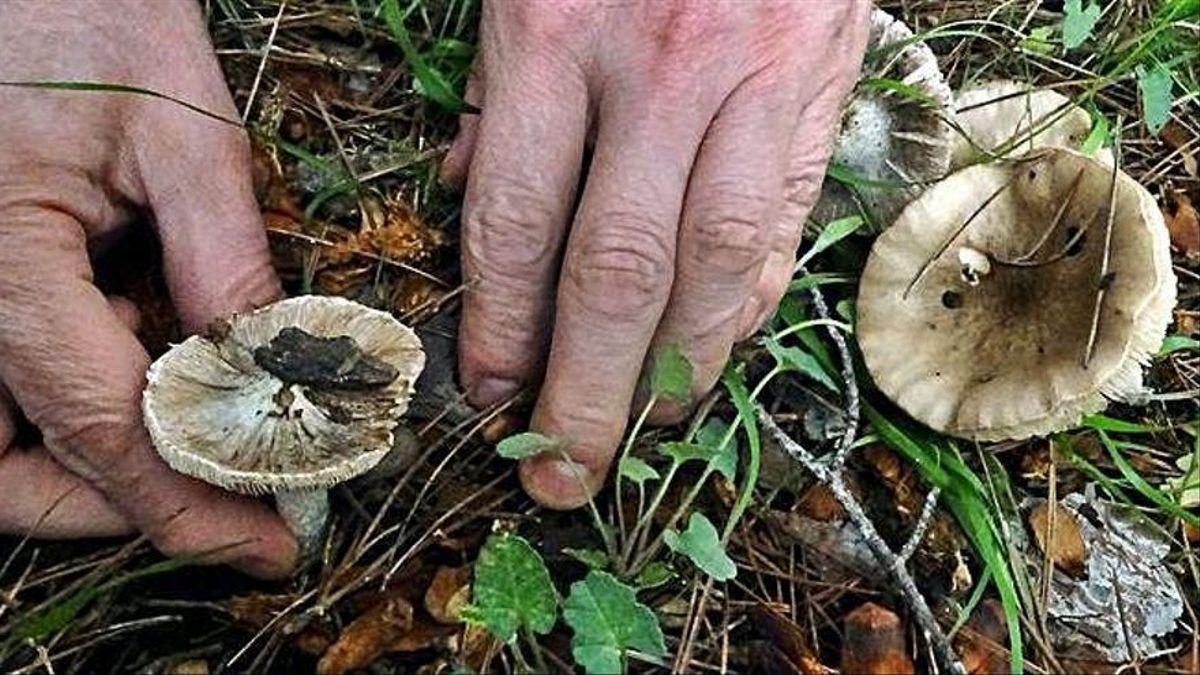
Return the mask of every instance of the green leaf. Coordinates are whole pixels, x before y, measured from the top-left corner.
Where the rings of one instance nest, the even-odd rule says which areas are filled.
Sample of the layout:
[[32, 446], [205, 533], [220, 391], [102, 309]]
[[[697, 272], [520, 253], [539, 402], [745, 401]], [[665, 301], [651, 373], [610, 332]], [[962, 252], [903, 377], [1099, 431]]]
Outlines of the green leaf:
[[713, 469], [731, 482], [735, 482], [737, 473], [739, 450], [736, 436], [731, 436], [728, 442], [722, 444], [728, 433], [729, 425], [717, 418], [711, 418], [699, 429], [696, 435], [697, 444], [715, 450], [715, 455], [709, 460]]
[[546, 452], [553, 452], [561, 449], [563, 445], [560, 441], [535, 432], [525, 432], [510, 436], [500, 441], [496, 447], [497, 454], [505, 459], [520, 460]]
[[1062, 27], [1064, 51], [1069, 51], [1079, 46], [1090, 37], [1101, 12], [1101, 6], [1095, 2], [1090, 2], [1086, 8], [1082, 8], [1082, 0], [1066, 0], [1064, 7], [1064, 15]]
[[563, 552], [585, 565], [590, 569], [607, 569], [610, 561], [606, 553], [597, 549], [586, 549], [564, 548]]
[[1185, 335], [1170, 335], [1165, 338], [1157, 356], [1165, 356], [1178, 351], [1200, 351], [1200, 341]]
[[1028, 36], [1022, 39], [1019, 43], [1019, 48], [1028, 53], [1043, 55], [1043, 56], [1052, 54], [1054, 50], [1053, 35], [1054, 28], [1051, 26], [1041, 26], [1031, 30]]
[[681, 402], [689, 402], [691, 395], [691, 388], [693, 372], [693, 366], [677, 344], [670, 344], [659, 351], [655, 356], [651, 372], [650, 383], [651, 395], [667, 398]]
[[776, 340], [769, 338], [763, 338], [763, 344], [775, 359], [778, 365], [785, 370], [797, 371], [820, 383], [835, 393], [839, 391], [837, 384], [831, 379], [819, 361], [812, 355], [796, 347], [780, 345]]
[[624, 672], [627, 654], [632, 651], [639, 652], [642, 658], [659, 661], [666, 656], [665, 641], [656, 617], [650, 608], [637, 601], [634, 590], [606, 572], [593, 570], [581, 581], [572, 584], [570, 594], [564, 605], [564, 618], [573, 631], [572, 652], [576, 662], [589, 674], [611, 674]]
[[817, 255], [858, 230], [866, 223], [862, 216], [854, 215], [832, 221], [825, 226], [810, 249], [804, 254], [796, 264], [797, 267], [802, 267], [810, 260]]
[[1161, 63], [1148, 70], [1141, 67], [1137, 67], [1137, 77], [1141, 99], [1143, 118], [1150, 132], [1156, 136], [1170, 119], [1170, 112], [1173, 102], [1173, 79], [1170, 70]]
[[481, 551], [474, 569], [475, 575], [473, 603], [463, 611], [464, 618], [489, 630], [495, 637], [508, 644], [512, 644], [523, 627], [537, 634], [547, 634], [556, 622], [557, 598], [549, 573], [542, 558], [525, 539], [509, 533], [491, 536]]
[[669, 458], [676, 464], [683, 464], [690, 461], [701, 461], [708, 462], [713, 460], [718, 455], [714, 448], [693, 443], [679, 442], [660, 443], [656, 448], [659, 453]]
[[627, 456], [621, 460], [619, 469], [622, 477], [627, 479], [635, 483], [640, 486], [649, 480], [658, 480], [661, 478], [658, 472], [651, 466], [643, 460], [637, 457], [631, 456]]
[[1089, 134], [1085, 139], [1081, 147], [1081, 152], [1089, 156], [1093, 156], [1102, 148], [1112, 145], [1112, 140], [1109, 122], [1100, 112], [1092, 112], [1093, 123]]
[[672, 580], [675, 576], [675, 572], [667, 563], [660, 561], [652, 561], [639, 572], [633, 582], [637, 587], [639, 591], [655, 588], [663, 585]]
[[1111, 459], [1124, 478], [1140, 493], [1163, 510], [1173, 516], [1185, 521], [1195, 527], [1200, 527], [1200, 518], [1183, 508], [1171, 496], [1152, 486], [1133, 468], [1120, 451], [1121, 448], [1136, 447], [1131, 444], [1114, 441], [1103, 431], [1097, 430], [1098, 435], [1102, 443], [1108, 451]]
[[383, 0], [381, 8], [384, 19], [415, 77], [419, 93], [449, 111], [455, 113], [478, 112], [478, 109], [466, 103], [458, 94], [443, 74], [431, 66], [415, 47], [407, 29], [397, 0]]
[[737, 423], [741, 424], [747, 439], [748, 449], [745, 476], [739, 489], [739, 493], [726, 523], [723, 538], [728, 539], [737, 523], [748, 508], [753, 498], [759, 475], [761, 462], [761, 450], [759, 432], [753, 404], [742, 373], [731, 362], [726, 366], [721, 379], [729, 394], [731, 401], [738, 412]]
[[689, 558], [697, 567], [718, 581], [726, 581], [736, 577], [737, 567], [726, 553], [722, 545], [716, 528], [702, 513], [693, 512], [690, 517], [687, 529], [681, 533], [669, 530], [664, 533], [664, 541], [670, 549]]

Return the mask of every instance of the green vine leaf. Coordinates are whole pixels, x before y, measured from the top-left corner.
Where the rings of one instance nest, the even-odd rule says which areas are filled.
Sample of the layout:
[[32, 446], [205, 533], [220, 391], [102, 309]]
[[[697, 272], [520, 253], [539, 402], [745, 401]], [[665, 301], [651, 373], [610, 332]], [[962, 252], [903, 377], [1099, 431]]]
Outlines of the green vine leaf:
[[557, 621], [558, 600], [547, 568], [541, 557], [525, 539], [509, 533], [491, 536], [481, 551], [475, 566], [474, 598], [471, 605], [463, 610], [463, 617], [469, 621], [482, 626], [506, 644], [512, 644], [523, 627], [537, 634], [547, 634]]
[[659, 351], [654, 358], [650, 378], [650, 391], [653, 396], [670, 399], [680, 402], [689, 402], [691, 395], [691, 388], [693, 372], [693, 367], [691, 363], [676, 344], [670, 344]]
[[716, 528], [702, 513], [694, 512], [690, 517], [687, 529], [681, 533], [670, 531], [664, 532], [664, 541], [671, 550], [687, 557], [701, 570], [718, 581], [725, 581], [735, 578], [737, 571], [735, 563], [729, 558], [722, 545]]
[[560, 441], [535, 432], [525, 432], [510, 436], [500, 441], [496, 447], [497, 454], [505, 459], [520, 460], [547, 452], [553, 452], [561, 449], [563, 445]]
[[647, 480], [660, 480], [660, 475], [656, 470], [642, 459], [632, 456], [628, 456], [621, 460], [619, 468], [622, 477], [628, 479], [641, 487]]
[[1170, 119], [1170, 110], [1173, 104], [1173, 78], [1170, 70], [1161, 64], [1157, 64], [1152, 69], [1137, 68], [1137, 79], [1140, 93], [1143, 118], [1149, 131], [1156, 136]]
[[1100, 5], [1091, 1], [1085, 9], [1082, 5], [1082, 0], [1066, 0], [1064, 7], [1064, 16], [1062, 26], [1062, 30], [1064, 51], [1069, 51], [1076, 48], [1092, 36], [1093, 30], [1101, 12]]
[[634, 589], [624, 584], [607, 572], [593, 570], [581, 581], [572, 584], [570, 594], [564, 605], [564, 618], [573, 631], [572, 652], [576, 662], [589, 674], [604, 674], [625, 673], [626, 658], [633, 653], [639, 658], [659, 663], [666, 655], [665, 641], [657, 619], [651, 609], [637, 601]]

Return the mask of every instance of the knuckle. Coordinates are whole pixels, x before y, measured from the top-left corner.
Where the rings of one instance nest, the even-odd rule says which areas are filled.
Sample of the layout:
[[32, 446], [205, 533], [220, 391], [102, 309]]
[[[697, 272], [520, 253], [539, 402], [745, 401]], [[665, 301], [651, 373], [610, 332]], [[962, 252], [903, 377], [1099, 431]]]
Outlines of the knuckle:
[[531, 186], [511, 183], [505, 186], [483, 191], [471, 207], [464, 220], [465, 243], [464, 248], [465, 261], [470, 269], [480, 274], [508, 278], [524, 278], [547, 267], [556, 253], [558, 243], [557, 228], [558, 209], [542, 194]]
[[623, 216], [601, 218], [607, 225], [604, 230], [582, 240], [568, 262], [565, 281], [573, 298], [580, 306], [600, 316], [625, 320], [641, 318], [650, 311], [657, 311], [669, 295], [673, 271], [673, 252], [666, 236], [669, 229], [646, 222], [644, 218]]
[[748, 196], [722, 200], [721, 208], [704, 209], [692, 223], [691, 232], [694, 242], [691, 248], [694, 256], [706, 266], [731, 275], [749, 274], [759, 267], [770, 246], [770, 231], [764, 222], [772, 201], [764, 196]]

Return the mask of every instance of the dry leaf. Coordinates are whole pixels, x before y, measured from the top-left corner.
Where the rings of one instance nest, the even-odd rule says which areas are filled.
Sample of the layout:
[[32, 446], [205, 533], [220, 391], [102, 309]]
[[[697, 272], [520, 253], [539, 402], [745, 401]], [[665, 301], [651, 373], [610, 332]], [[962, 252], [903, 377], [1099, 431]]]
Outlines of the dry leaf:
[[398, 596], [387, 599], [349, 624], [336, 641], [321, 658], [316, 669], [319, 675], [340, 675], [365, 668], [373, 663], [386, 653], [413, 628], [413, 607]]
[[1054, 565], [1076, 579], [1084, 577], [1087, 549], [1081, 534], [1079, 524], [1074, 513], [1060, 505], [1055, 504], [1053, 523], [1050, 522], [1052, 513], [1048, 503], [1041, 503], [1032, 509], [1028, 517], [1028, 521], [1040, 550], [1049, 556]]
[[1160, 132], [1160, 138], [1175, 150], [1180, 151], [1183, 166], [1187, 174], [1193, 177], [1198, 177], [1198, 164], [1195, 154], [1187, 149], [1192, 139], [1192, 135], [1181, 125], [1172, 119]]
[[828, 487], [819, 483], [815, 483], [801, 496], [798, 508], [799, 514], [816, 521], [827, 523], [844, 520], [846, 515], [844, 510]]
[[424, 608], [437, 623], [453, 625], [461, 622], [460, 611], [470, 601], [472, 572], [469, 565], [458, 567], [440, 567], [435, 574], [431, 583], [424, 596]]
[[904, 675], [912, 675], [915, 671], [914, 664], [906, 652], [903, 628], [899, 617], [891, 611], [873, 603], [865, 603], [846, 616], [841, 661], [842, 673]]
[[1175, 192], [1173, 198], [1175, 209], [1173, 214], [1166, 214], [1166, 220], [1172, 246], [1181, 252], [1190, 260], [1200, 259], [1200, 219], [1195, 208], [1187, 194], [1182, 192]]
[[977, 607], [955, 641], [955, 645], [961, 657], [962, 663], [968, 674], [1000, 673], [1009, 671], [1009, 656], [1006, 648], [1007, 630], [1002, 606], [995, 599], [989, 598], [981, 602]]

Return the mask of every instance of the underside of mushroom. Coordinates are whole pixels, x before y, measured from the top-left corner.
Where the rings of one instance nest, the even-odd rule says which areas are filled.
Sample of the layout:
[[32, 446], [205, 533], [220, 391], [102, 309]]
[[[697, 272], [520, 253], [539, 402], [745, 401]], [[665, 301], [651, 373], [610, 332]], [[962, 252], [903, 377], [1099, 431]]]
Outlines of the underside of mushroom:
[[1068, 150], [1038, 151], [1017, 160], [976, 165], [949, 176], [908, 206], [893, 227], [877, 238], [860, 283], [857, 332], [866, 364], [880, 389], [916, 419], [939, 431], [979, 440], [1028, 437], [1060, 430], [1105, 407], [1107, 400], [1134, 396], [1142, 391], [1142, 367], [1161, 344], [1176, 295], [1165, 226], [1151, 195], [1128, 176], [1099, 161]]
[[[191, 337], [152, 364], [143, 403], [146, 423], [161, 457], [177, 471], [239, 493], [286, 495], [288, 512], [301, 513], [308, 524], [323, 520], [324, 490], [370, 469], [392, 448], [393, 432], [407, 408], [414, 383], [425, 361], [418, 337], [388, 314], [339, 298], [306, 296], [286, 300], [258, 311], [213, 325], [207, 335]], [[304, 494], [312, 494], [312, 509], [304, 505]]]
[[944, 120], [952, 110], [952, 95], [939, 70], [936, 57], [925, 43], [913, 40], [912, 30], [882, 10], [873, 10], [867, 54], [858, 86], [845, 108], [831, 159], [833, 166], [849, 175], [826, 180], [811, 216], [814, 221], [821, 224], [865, 211], [874, 222], [886, 227], [910, 200], [922, 191], [927, 183], [943, 177], [949, 166], [951, 130]]

